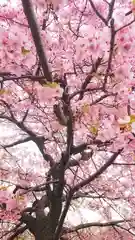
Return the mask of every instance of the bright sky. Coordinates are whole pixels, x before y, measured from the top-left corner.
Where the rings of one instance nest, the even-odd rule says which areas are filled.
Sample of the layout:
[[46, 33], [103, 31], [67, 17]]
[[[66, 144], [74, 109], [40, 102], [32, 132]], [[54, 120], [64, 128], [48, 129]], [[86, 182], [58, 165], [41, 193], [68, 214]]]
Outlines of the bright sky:
[[[5, 4], [9, 2], [9, 0], [0, 0], [0, 5], [1, 5]], [[16, 6], [16, 4], [17, 0], [12, 0], [12, 5], [15, 6]]]
[[7, 3], [7, 0], [1, 0], [0, 3], [1, 5]]

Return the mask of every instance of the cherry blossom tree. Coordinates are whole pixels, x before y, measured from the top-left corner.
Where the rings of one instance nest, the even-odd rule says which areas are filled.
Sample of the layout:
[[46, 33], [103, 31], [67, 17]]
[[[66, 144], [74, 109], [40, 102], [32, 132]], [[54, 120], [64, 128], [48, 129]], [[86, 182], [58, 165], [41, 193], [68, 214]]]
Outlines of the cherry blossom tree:
[[[1, 160], [0, 165], [0, 225], [1, 229], [0, 238], [10, 240], [22, 238], [24, 233], [29, 233], [37, 240], [52, 240], [76, 238], [83, 238], [94, 239], [99, 238], [99, 233], [105, 239], [119, 239], [123, 238], [134, 239], [135, 233], [134, 229], [135, 179], [135, 98], [134, 92], [135, 86], [134, 76], [135, 50], [135, 19], [134, 15], [135, 3], [127, 0], [70, 0], [66, 1], [46, 0], [19, 0], [13, 1], [9, 0], [1, 3], [0, 12], [0, 119], [2, 128], [1, 132], [0, 151]], [[77, 204], [77, 208], [81, 207], [82, 201], [87, 202], [88, 208], [98, 211], [102, 217], [101, 221], [86, 222], [76, 225], [76, 223], [68, 224], [66, 219], [70, 210]], [[112, 211], [116, 213], [114, 219]]]

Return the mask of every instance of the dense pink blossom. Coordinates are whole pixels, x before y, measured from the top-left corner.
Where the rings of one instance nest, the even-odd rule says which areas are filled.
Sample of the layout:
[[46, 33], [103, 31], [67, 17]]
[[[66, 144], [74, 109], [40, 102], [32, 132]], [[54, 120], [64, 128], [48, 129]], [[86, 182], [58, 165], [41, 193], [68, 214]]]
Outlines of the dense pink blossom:
[[[81, 0], [77, 1], [45, 0], [31, 1], [39, 31], [42, 49], [42, 57], [37, 50], [37, 43], [34, 43], [34, 38], [21, 1], [16, 0], [13, 5], [13, 1], [8, 1], [4, 4], [0, 3], [0, 115], [1, 124], [6, 124], [6, 130], [1, 130], [0, 193], [0, 220], [18, 224], [25, 208], [29, 206], [36, 211], [33, 205], [35, 201], [43, 196], [46, 189], [38, 192], [36, 188], [44, 184], [50, 176], [48, 170], [62, 161], [66, 150], [68, 159], [64, 167], [64, 175], [63, 202], [67, 198], [69, 189], [74, 189], [74, 194], [78, 194], [78, 189], [91, 193], [91, 201], [87, 205], [91, 208], [100, 212], [103, 220], [112, 221], [112, 208], [122, 218], [127, 220], [126, 216], [128, 211], [128, 220], [133, 218], [132, 224], [124, 222], [123, 229], [130, 233], [130, 229], [134, 230], [134, 206], [135, 202], [134, 193], [135, 172], [134, 168], [135, 158], [135, 75], [135, 36], [134, 3], [127, 0], [106, 1], [102, 0], [90, 1]], [[102, 232], [101, 239], [121, 239], [116, 232], [108, 229]], [[74, 153], [72, 148], [85, 142], [88, 148], [86, 152], [82, 151]], [[111, 155], [118, 152], [117, 159], [101, 172], [102, 168], [107, 162]], [[59, 119], [54, 109], [58, 107], [67, 118]], [[125, 201], [128, 207], [121, 211], [119, 202], [115, 203], [116, 200]], [[45, 56], [50, 75], [47, 77], [47, 70], [41, 60]], [[55, 178], [51, 172], [51, 183], [55, 187]], [[85, 232], [90, 237], [90, 230]], [[99, 196], [98, 200], [92, 194]], [[73, 232], [68, 228], [69, 233]]]

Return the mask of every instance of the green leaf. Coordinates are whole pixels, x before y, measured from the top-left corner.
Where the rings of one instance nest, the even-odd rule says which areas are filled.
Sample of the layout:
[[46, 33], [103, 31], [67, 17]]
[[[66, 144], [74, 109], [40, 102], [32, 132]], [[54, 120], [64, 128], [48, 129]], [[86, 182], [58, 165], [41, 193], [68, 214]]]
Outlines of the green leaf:
[[44, 84], [43, 83], [43, 87], [45, 87], [54, 88], [54, 89], [58, 87], [60, 85], [58, 83], [54, 82], [48, 82]]
[[135, 122], [135, 115], [130, 115], [130, 123], [131, 123]]
[[98, 127], [95, 125], [93, 125], [89, 127], [89, 131], [94, 135], [97, 135], [98, 133]]
[[30, 50], [27, 49], [23, 47], [21, 49], [22, 56], [23, 54], [24, 56], [30, 53]]

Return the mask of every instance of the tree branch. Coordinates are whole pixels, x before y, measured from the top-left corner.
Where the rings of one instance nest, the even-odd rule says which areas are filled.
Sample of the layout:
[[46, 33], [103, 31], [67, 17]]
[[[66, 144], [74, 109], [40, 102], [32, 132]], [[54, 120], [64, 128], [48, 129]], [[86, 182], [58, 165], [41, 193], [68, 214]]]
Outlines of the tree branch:
[[39, 57], [39, 60], [41, 64], [43, 71], [44, 74], [47, 81], [50, 82], [52, 81], [52, 78], [47, 61], [46, 55], [44, 49], [40, 34], [39, 28], [36, 20], [33, 8], [31, 0], [22, 0], [22, 4], [24, 12], [28, 22], [32, 35], [36, 49], [37, 53]]
[[133, 19], [133, 20], [121, 27], [116, 30], [116, 33], [125, 28], [129, 26], [133, 23], [135, 22], [135, 19]]
[[6, 239], [9, 240], [13, 240], [17, 238], [15, 237], [17, 237], [21, 234], [25, 232], [27, 230], [27, 226], [23, 226], [23, 227], [18, 228], [11, 236]]
[[3, 148], [8, 148], [13, 147], [20, 144], [27, 142], [32, 140], [31, 137], [28, 137], [24, 139], [21, 139], [10, 144], [2, 145]]
[[112, 17], [113, 12], [114, 8], [115, 0], [112, 0], [109, 4], [109, 10], [107, 19], [108, 23], [109, 21]]
[[1, 119], [5, 119], [15, 124], [17, 124], [15, 125], [30, 136], [32, 141], [36, 144], [40, 151], [43, 157], [46, 161], [50, 162], [51, 165], [55, 164], [54, 163], [54, 161], [52, 157], [51, 156], [51, 155], [45, 153], [44, 150], [44, 144], [45, 138], [42, 136], [38, 136], [33, 132], [25, 126], [23, 122], [18, 122], [15, 118], [9, 106], [8, 105], [7, 103], [6, 105], [8, 108], [11, 115], [11, 117], [1, 115], [0, 117]]
[[108, 61], [107, 67], [104, 80], [103, 88], [105, 89], [106, 85], [110, 70], [111, 70], [111, 66], [113, 55], [114, 47], [115, 43], [115, 39], [116, 33], [114, 26], [114, 19], [111, 19], [110, 23], [111, 31], [111, 32], [110, 47]]
[[79, 190], [81, 188], [85, 186], [94, 180], [98, 177], [112, 164], [113, 164], [113, 163], [118, 156], [122, 151], [124, 149], [120, 149], [120, 150], [117, 151], [119, 152], [114, 153], [104, 165], [99, 168], [96, 172], [89, 177], [77, 184], [73, 187], [73, 191], [75, 192]]
[[[24, 194], [28, 193], [29, 192], [37, 192], [46, 191], [48, 185], [54, 183], [54, 181], [48, 181], [44, 183], [33, 187], [29, 187], [25, 186], [24, 187], [20, 185], [16, 185], [15, 189], [13, 190], [13, 194], [14, 194], [20, 189], [24, 190], [25, 191]], [[56, 179], [55, 183], [59, 182], [57, 180]]]
[[64, 229], [64, 233], [70, 233], [80, 230], [87, 228], [94, 227], [98, 226], [96, 227], [105, 227], [114, 226], [121, 227], [117, 224], [119, 224], [127, 222], [131, 222], [131, 220], [115, 220], [117, 221], [103, 222], [93, 222], [89, 223], [81, 224], [72, 228], [66, 229]]
[[107, 199], [112, 201], [113, 200], [119, 200], [122, 198], [120, 197], [108, 197], [102, 194], [96, 195], [89, 194], [89, 192], [82, 192], [78, 191], [73, 197], [72, 199], [74, 200], [80, 198], [84, 198], [99, 199]]
[[98, 17], [103, 21], [106, 26], [107, 26], [107, 21], [100, 13], [96, 8], [92, 0], [89, 0], [90, 3], [92, 8]]
[[84, 95], [85, 90], [87, 86], [90, 82], [93, 77], [93, 73], [95, 73], [100, 65], [102, 60], [102, 58], [98, 58], [94, 64], [93, 65], [90, 73], [86, 78], [83, 83], [81, 87], [80, 93], [79, 100], [82, 100]]
[[27, 227], [33, 235], [34, 234], [35, 234], [36, 223], [36, 219], [29, 214], [28, 214], [24, 212], [21, 217], [20, 221], [23, 223], [25, 223]]
[[70, 191], [69, 192], [65, 205], [59, 221], [56, 231], [54, 236], [54, 240], [60, 239], [59, 238], [59, 237], [61, 233], [63, 224], [67, 213], [69, 209], [70, 205], [73, 195], [73, 191], [72, 190]]

